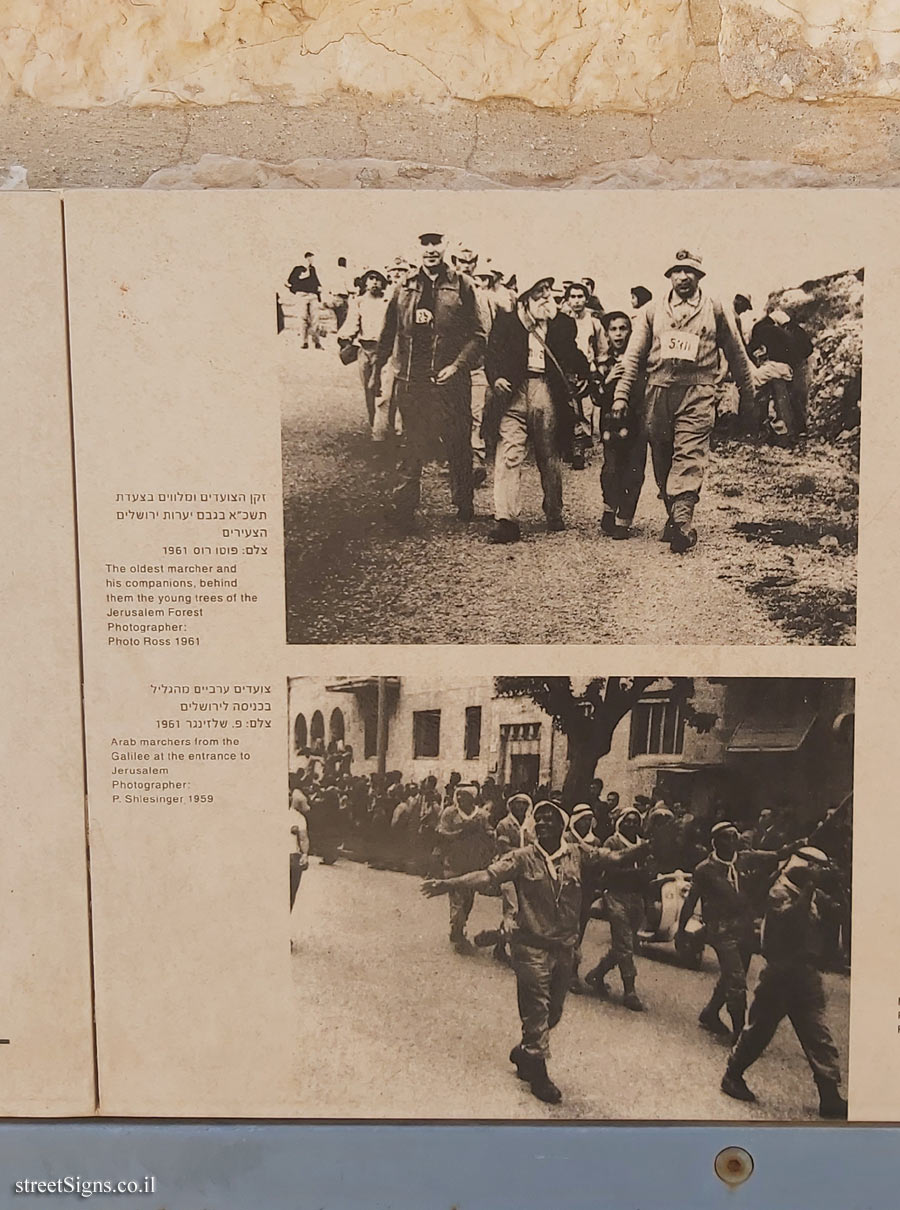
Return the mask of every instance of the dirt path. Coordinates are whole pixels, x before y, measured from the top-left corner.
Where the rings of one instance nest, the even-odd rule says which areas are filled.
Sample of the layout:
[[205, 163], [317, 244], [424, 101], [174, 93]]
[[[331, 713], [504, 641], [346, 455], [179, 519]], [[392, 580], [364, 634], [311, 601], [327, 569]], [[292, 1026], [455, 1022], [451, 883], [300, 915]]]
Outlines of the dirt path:
[[356, 368], [341, 366], [332, 350], [297, 352], [284, 374], [286, 403], [283, 421], [289, 641], [293, 643], [560, 643], [777, 644], [790, 640], [731, 574], [731, 548], [738, 557], [747, 545], [733, 533], [734, 501], [707, 490], [696, 515], [701, 544], [686, 556], [675, 556], [658, 538], [664, 516], [649, 472], [631, 540], [617, 543], [601, 536], [597, 524], [601, 509], [598, 461], [582, 473], [565, 470], [564, 489], [568, 530], [550, 535], [543, 526], [538, 473], [532, 464], [525, 466], [521, 544], [498, 548], [485, 541], [492, 523], [490, 483], [476, 493], [476, 521], [465, 527], [452, 516], [446, 472], [434, 465], [425, 474], [420, 529], [414, 535], [399, 535], [382, 520], [381, 509], [390, 474], [390, 454], [367, 438]]

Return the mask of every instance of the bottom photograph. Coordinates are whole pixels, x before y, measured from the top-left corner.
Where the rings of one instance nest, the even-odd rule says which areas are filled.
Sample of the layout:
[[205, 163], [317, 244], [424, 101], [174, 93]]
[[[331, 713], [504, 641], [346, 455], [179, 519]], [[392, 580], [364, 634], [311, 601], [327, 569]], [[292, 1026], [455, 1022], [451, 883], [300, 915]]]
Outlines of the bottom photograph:
[[288, 677], [291, 950], [297, 1115], [314, 1118], [813, 1121], [846, 1119], [851, 958], [854, 683], [848, 679], [629, 676], [521, 677], [423, 673], [412, 676]]

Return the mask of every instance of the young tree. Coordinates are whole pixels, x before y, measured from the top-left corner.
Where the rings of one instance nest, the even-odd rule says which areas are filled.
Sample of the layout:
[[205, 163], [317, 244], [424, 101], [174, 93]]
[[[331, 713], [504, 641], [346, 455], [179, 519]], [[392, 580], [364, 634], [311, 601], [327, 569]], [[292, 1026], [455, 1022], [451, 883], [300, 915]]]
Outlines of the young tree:
[[[581, 691], [576, 691], [569, 677], [495, 677], [495, 691], [499, 697], [528, 697], [553, 719], [553, 725], [569, 739], [569, 764], [562, 789], [564, 806], [570, 807], [585, 797], [598, 761], [609, 752], [616, 727], [646, 693], [649, 687], [664, 678], [650, 677], [597, 677], [590, 679]], [[671, 696], [679, 700], [688, 722], [698, 730], [710, 730], [716, 716], [695, 710], [691, 701], [694, 691], [693, 678], [666, 678], [672, 687]]]

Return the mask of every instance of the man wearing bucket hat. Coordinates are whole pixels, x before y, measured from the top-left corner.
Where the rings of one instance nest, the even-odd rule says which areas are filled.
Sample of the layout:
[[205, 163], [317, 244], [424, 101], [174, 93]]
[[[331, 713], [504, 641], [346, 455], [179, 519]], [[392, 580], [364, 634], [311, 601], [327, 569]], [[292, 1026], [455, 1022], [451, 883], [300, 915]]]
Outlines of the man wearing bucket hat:
[[529, 1083], [533, 1095], [547, 1103], [559, 1103], [562, 1093], [548, 1076], [549, 1032], [560, 1021], [569, 985], [578, 937], [583, 875], [586, 868], [633, 864], [641, 851], [615, 854], [605, 847], [588, 850], [565, 841], [567, 814], [553, 801], [544, 800], [536, 804], [526, 824], [526, 831], [536, 839], [499, 857], [485, 869], [458, 877], [424, 881], [422, 891], [428, 897], [464, 890], [469, 894], [484, 893], [510, 882], [514, 884], [517, 897], [516, 926], [510, 942], [511, 959], [517, 982], [517, 999], [522, 1028], [521, 1042], [513, 1048], [509, 1057], [521, 1079]]
[[819, 967], [823, 945], [821, 916], [825, 898], [820, 884], [830, 871], [829, 857], [819, 848], [805, 846], [791, 856], [770, 890], [762, 931], [762, 953], [765, 961], [749, 1011], [748, 1022], [731, 1053], [721, 1085], [722, 1091], [738, 1100], [753, 1102], [757, 1099], [744, 1080], [744, 1072], [764, 1053], [784, 1017], [789, 1018], [809, 1064], [819, 1093], [819, 1114], [825, 1118], [847, 1118], [847, 1103], [840, 1092], [841, 1075], [837, 1050], [825, 1019], [825, 995]]
[[589, 364], [576, 342], [577, 328], [572, 317], [560, 311], [552, 296], [553, 276], [529, 278], [514, 312], [498, 311], [495, 316], [486, 353], [485, 368], [492, 391], [493, 408], [499, 423], [494, 473], [495, 527], [489, 538], [494, 543], [509, 543], [519, 541], [520, 480], [530, 437], [543, 489], [543, 507], [549, 531], [564, 530], [561, 457], [571, 455], [578, 384], [587, 382]]
[[359, 348], [358, 363], [370, 430], [374, 431], [376, 402], [375, 364], [378, 346], [388, 302], [385, 294], [387, 279], [380, 270], [372, 268], [364, 271], [358, 279], [361, 287], [359, 295], [351, 297], [348, 302], [346, 319], [337, 333], [338, 345], [343, 349], [355, 344]]
[[700, 287], [705, 274], [700, 257], [687, 249], [679, 249], [665, 274], [671, 284], [667, 296], [647, 303], [635, 316], [634, 329], [614, 395], [613, 420], [623, 419], [642, 374], [646, 374], [645, 421], [655, 476], [668, 516], [663, 536], [674, 553], [685, 553], [697, 543], [693, 519], [704, 476], [714, 422], [721, 353], [725, 356], [740, 393], [743, 413], [749, 416], [753, 406], [752, 368], [742, 341], [720, 303]]
[[458, 519], [467, 523], [473, 519], [473, 485], [471, 439], [471, 372], [484, 353], [485, 334], [471, 281], [444, 262], [445, 238], [440, 232], [426, 231], [419, 236], [420, 267], [397, 286], [388, 304], [376, 358], [376, 385], [383, 367], [391, 360], [395, 368], [394, 388], [406, 437], [387, 515], [406, 529], [412, 525], [420, 500], [421, 474], [426, 462], [442, 455], [449, 463], [451, 492]]

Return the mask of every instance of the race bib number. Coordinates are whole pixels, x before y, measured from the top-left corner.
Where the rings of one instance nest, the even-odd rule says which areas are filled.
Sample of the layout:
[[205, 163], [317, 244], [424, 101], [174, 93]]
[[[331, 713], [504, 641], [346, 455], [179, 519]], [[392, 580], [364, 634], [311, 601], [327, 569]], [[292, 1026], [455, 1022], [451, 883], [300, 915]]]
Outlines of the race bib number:
[[426, 325], [431, 323], [433, 319], [433, 315], [431, 311], [423, 308], [418, 308], [415, 313], [415, 320], [416, 324]]
[[660, 341], [661, 355], [663, 359], [689, 361], [693, 362], [697, 360], [699, 349], [699, 334], [677, 329], [672, 329], [661, 332]]

